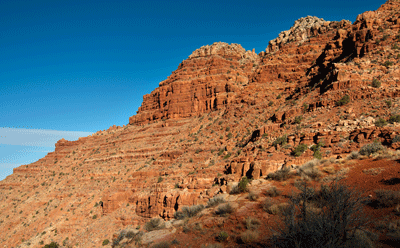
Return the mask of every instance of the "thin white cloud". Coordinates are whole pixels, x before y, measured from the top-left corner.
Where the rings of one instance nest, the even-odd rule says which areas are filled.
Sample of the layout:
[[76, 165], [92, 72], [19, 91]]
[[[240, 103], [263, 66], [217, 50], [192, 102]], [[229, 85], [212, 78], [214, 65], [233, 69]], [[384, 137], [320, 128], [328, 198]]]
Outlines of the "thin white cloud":
[[63, 138], [70, 141], [76, 140], [80, 137], [88, 136], [92, 134], [91, 132], [71, 131], [46, 130], [38, 129], [12, 128], [0, 128], [0, 144], [11, 145], [33, 146], [40, 147], [54, 147], [55, 143], [59, 140]]

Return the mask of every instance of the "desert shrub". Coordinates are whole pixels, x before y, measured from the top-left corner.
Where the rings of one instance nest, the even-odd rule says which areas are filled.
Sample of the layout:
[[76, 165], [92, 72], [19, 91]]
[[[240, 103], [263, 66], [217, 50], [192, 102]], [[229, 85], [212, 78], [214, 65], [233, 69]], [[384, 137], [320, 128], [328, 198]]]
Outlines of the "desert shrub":
[[[273, 236], [273, 242], [276, 247], [297, 247], [301, 248], [318, 247], [326, 247], [330, 248], [339, 247], [368, 247], [371, 241], [368, 235], [363, 235], [357, 232], [364, 229], [368, 222], [363, 211], [364, 202], [365, 198], [358, 197], [361, 194], [354, 189], [338, 183], [334, 183], [329, 186], [325, 186], [319, 192], [310, 190], [305, 183], [301, 194], [291, 196], [290, 200], [290, 204], [283, 212], [283, 225], [278, 227], [277, 234]], [[320, 199], [311, 203], [313, 199]], [[315, 211], [316, 206], [319, 210]]]
[[294, 122], [296, 124], [300, 124], [302, 120], [302, 116], [296, 116]]
[[283, 168], [273, 173], [269, 173], [267, 176], [267, 177], [273, 179], [271, 180], [280, 181], [284, 181], [291, 177], [290, 170], [290, 168], [288, 167], [283, 167]]
[[208, 200], [210, 201], [208, 201], [206, 206], [207, 208], [219, 205], [221, 203], [222, 203], [226, 202], [224, 198], [220, 196], [216, 196], [218, 197], [214, 197], [210, 199]]
[[378, 118], [375, 122], [375, 126], [379, 127], [383, 127], [383, 126], [387, 125], [386, 119], [385, 121], [383, 118]]
[[274, 204], [270, 206], [270, 207], [265, 210], [267, 213], [271, 214], [276, 215], [280, 214], [285, 211], [285, 210], [288, 206], [288, 204], [286, 203], [281, 203], [277, 204]]
[[375, 190], [376, 198], [376, 203], [378, 207], [392, 207], [398, 205], [396, 204], [400, 204], [400, 191], [377, 189], [379, 190]]
[[322, 159], [322, 154], [320, 150], [315, 150], [317, 151], [314, 151], [313, 157], [317, 159]]
[[108, 245], [110, 241], [108, 239], [104, 239], [106, 240], [103, 240], [102, 244], [103, 246]]
[[221, 231], [217, 236], [217, 240], [221, 242], [225, 241], [227, 240], [229, 236], [227, 232], [223, 231]]
[[274, 199], [270, 198], [266, 198], [261, 204], [262, 209], [266, 212], [268, 211], [270, 207], [276, 203], [276, 201]]
[[349, 103], [350, 101], [350, 97], [347, 95], [344, 96], [337, 102], [336, 103], [337, 106], [342, 106]]
[[351, 153], [346, 159], [350, 160], [357, 159], [358, 159], [360, 154], [358, 153], [360, 152], [354, 151], [352, 152]]
[[241, 193], [242, 192], [247, 192], [248, 190], [247, 185], [248, 187], [249, 181], [250, 180], [246, 177], [243, 177], [240, 181], [238, 185], [238, 187]]
[[373, 143], [372, 143], [365, 145], [360, 149], [359, 154], [364, 155], [369, 155], [378, 151], [383, 150], [384, 150], [384, 146], [380, 143], [375, 142]]
[[287, 142], [287, 136], [285, 135], [282, 136], [277, 138], [272, 144], [274, 146], [280, 145], [281, 146], [286, 144]]
[[393, 65], [393, 62], [389, 61], [385, 61], [383, 64], [383, 67], [384, 65], [387, 69], [388, 68]]
[[202, 205], [193, 205], [193, 206], [186, 207], [188, 206], [182, 207], [182, 210], [180, 211], [175, 212], [174, 217], [177, 219], [181, 219], [194, 217], [196, 215], [204, 209], [204, 206]]
[[385, 102], [388, 108], [389, 106], [389, 109], [392, 105], [392, 101], [390, 100], [386, 100]]
[[400, 115], [393, 115], [389, 118], [388, 122], [392, 124], [395, 122], [400, 122]]
[[152, 246], [150, 247], [155, 248], [168, 248], [172, 245], [170, 243], [166, 241], [162, 241], [162, 242], [155, 244]]
[[258, 228], [261, 224], [261, 221], [258, 219], [256, 219], [249, 217], [245, 219], [245, 224], [247, 229], [250, 230], [254, 230]]
[[210, 244], [206, 245], [202, 245], [201, 248], [222, 248], [224, 247], [220, 244]]
[[304, 144], [301, 144], [299, 145], [293, 150], [292, 155], [296, 156], [297, 157], [301, 156], [308, 148], [308, 146]]
[[372, 82], [371, 86], [375, 88], [379, 88], [381, 85], [381, 83], [378, 79], [374, 78]]
[[247, 198], [252, 201], [256, 201], [259, 197], [259, 195], [253, 192], [251, 192], [249, 193]]
[[230, 192], [230, 194], [236, 194], [246, 192], [248, 191], [248, 189], [247, 187], [250, 181], [249, 180], [247, 177], [243, 177], [239, 182], [237, 186], [233, 187]]
[[274, 197], [278, 196], [283, 192], [279, 190], [274, 186], [273, 186], [269, 188], [263, 193], [267, 196]]
[[246, 244], [249, 243], [256, 242], [254, 241], [258, 240], [259, 235], [258, 232], [249, 230], [247, 230], [241, 234], [240, 237], [241, 241]]
[[59, 246], [59, 244], [55, 242], [51, 242], [50, 244], [46, 244], [43, 248], [58, 248]]
[[316, 179], [320, 177], [321, 175], [321, 173], [319, 169], [315, 167], [319, 164], [319, 161], [315, 159], [310, 161], [309, 161], [298, 168], [297, 171], [298, 174], [304, 177], [308, 177], [312, 179]]
[[394, 143], [400, 142], [400, 135], [396, 135], [392, 140], [391, 142]]
[[146, 222], [144, 228], [146, 229], [144, 230], [150, 231], [157, 230], [165, 228], [165, 224], [163, 220], [160, 218], [153, 218]]
[[230, 203], [228, 203], [223, 205], [222, 205], [218, 207], [215, 213], [218, 215], [225, 216], [228, 214], [229, 214], [233, 213], [234, 209]]

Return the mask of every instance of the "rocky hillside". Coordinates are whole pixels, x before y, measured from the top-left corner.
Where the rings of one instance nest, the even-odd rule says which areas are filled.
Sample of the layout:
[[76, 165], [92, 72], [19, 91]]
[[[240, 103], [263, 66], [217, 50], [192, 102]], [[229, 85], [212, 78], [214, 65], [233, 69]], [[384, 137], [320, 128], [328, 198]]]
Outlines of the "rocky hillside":
[[[378, 142], [391, 152], [400, 149], [400, 0], [389, 0], [376, 11], [369, 11], [359, 15], [354, 23], [344, 20], [331, 22], [310, 16], [297, 20], [292, 28], [281, 33], [267, 45], [265, 52], [247, 51], [238, 44], [216, 43], [199, 48], [180, 64], [177, 69], [152, 92], [144, 96], [142, 105], [126, 126], [114, 126], [77, 141], [58, 140], [54, 152], [34, 163], [16, 168], [13, 173], [0, 183], [0, 247], [40, 247], [53, 241], [66, 247], [111, 247], [114, 234], [132, 228], [136, 232], [145, 231], [140, 243], [144, 246], [161, 239], [176, 240], [174, 247], [186, 246], [193, 234], [185, 232], [185, 225], [175, 223], [176, 214], [186, 206], [205, 204], [215, 196], [223, 196], [236, 207], [245, 206], [240, 217], [233, 215], [228, 220], [213, 216], [209, 210], [199, 222], [203, 227], [197, 231], [206, 233], [201, 242], [192, 243], [193, 248], [215, 241], [215, 227], [226, 228], [242, 223], [241, 217], [253, 212], [264, 220], [277, 218], [267, 213], [261, 215], [256, 201], [249, 202], [245, 196], [227, 195], [244, 176], [253, 180], [251, 186], [256, 193], [271, 187], [268, 174], [286, 168], [296, 168], [315, 158], [334, 162], [333, 171], [339, 171], [344, 158], [369, 143]], [[155, 233], [144, 228], [153, 217], [163, 218], [168, 227]], [[238, 245], [232, 238], [225, 245], [230, 247]], [[399, 162], [391, 161], [393, 168], [399, 168]], [[120, 241], [134, 247], [134, 242]]]

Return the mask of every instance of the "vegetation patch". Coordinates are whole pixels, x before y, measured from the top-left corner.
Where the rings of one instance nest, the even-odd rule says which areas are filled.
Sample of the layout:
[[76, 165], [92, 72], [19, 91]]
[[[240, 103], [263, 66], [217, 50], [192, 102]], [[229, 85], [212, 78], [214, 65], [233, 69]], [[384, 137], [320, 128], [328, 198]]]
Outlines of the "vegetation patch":
[[350, 97], [347, 95], [344, 96], [338, 101], [336, 103], [337, 106], [342, 106], [348, 104], [350, 101]]
[[190, 218], [195, 216], [199, 213], [204, 209], [204, 205], [199, 204], [201, 205], [185, 206], [184, 208], [183, 206], [181, 211], [178, 211], [174, 213], [174, 217], [177, 219], [181, 219]]
[[146, 222], [144, 228], [148, 231], [159, 230], [165, 228], [165, 224], [163, 219], [159, 218], [153, 218]]
[[375, 142], [370, 144], [365, 145], [360, 149], [359, 154], [364, 155], [370, 156], [369, 155], [385, 149], [385, 147], [380, 143]]

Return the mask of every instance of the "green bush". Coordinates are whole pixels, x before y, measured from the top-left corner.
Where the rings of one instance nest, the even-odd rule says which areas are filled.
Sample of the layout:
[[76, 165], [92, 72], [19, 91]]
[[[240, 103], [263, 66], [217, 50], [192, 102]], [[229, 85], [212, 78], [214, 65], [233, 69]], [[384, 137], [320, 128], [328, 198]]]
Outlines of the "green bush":
[[376, 142], [365, 145], [360, 149], [359, 154], [363, 155], [367, 155], [367, 156], [371, 154], [385, 149], [383, 145], [380, 143], [374, 143]]
[[336, 103], [337, 106], [342, 106], [349, 103], [350, 101], [350, 97], [347, 95], [344, 96], [337, 102]]
[[242, 192], [247, 192], [248, 190], [248, 188], [247, 188], [250, 181], [249, 180], [246, 176], [242, 178], [238, 184], [239, 191]]
[[304, 144], [301, 144], [297, 146], [292, 153], [292, 155], [296, 156], [297, 157], [301, 156], [308, 148], [308, 146]]
[[390, 117], [388, 121], [389, 123], [393, 124], [394, 122], [398, 122], [396, 123], [400, 122], [400, 115], [394, 115]]
[[294, 122], [296, 124], [300, 124], [302, 120], [302, 116], [296, 116]]
[[50, 244], [46, 244], [43, 248], [59, 248], [59, 244], [55, 242], [51, 242]]
[[375, 126], [379, 127], [383, 127], [383, 126], [387, 125], [386, 119], [385, 121], [383, 118], [378, 118], [375, 122]]
[[396, 135], [392, 140], [391, 142], [394, 143], [400, 142], [400, 135]]
[[393, 65], [393, 62], [389, 61], [385, 61], [383, 64], [383, 67], [384, 65], [387, 69], [388, 68]]
[[110, 241], [107, 239], [105, 239], [102, 243], [103, 246], [108, 245]]
[[275, 146], [279, 145], [281, 146], [286, 144], [287, 142], [287, 137], [288, 136], [284, 135], [280, 137], [275, 140], [272, 145]]
[[174, 217], [177, 219], [181, 219], [190, 218], [195, 216], [204, 209], [204, 205], [200, 205], [202, 204], [198, 205], [194, 205], [189, 207], [186, 207], [188, 206], [182, 207], [182, 211], [178, 211], [174, 213]]
[[372, 82], [371, 86], [375, 88], [379, 88], [381, 85], [381, 83], [378, 79], [374, 78]]
[[228, 233], [224, 232], [226, 231], [222, 231], [218, 234], [217, 239], [218, 241], [222, 242], [227, 240], [229, 236]]

